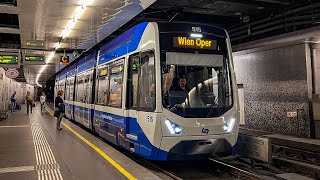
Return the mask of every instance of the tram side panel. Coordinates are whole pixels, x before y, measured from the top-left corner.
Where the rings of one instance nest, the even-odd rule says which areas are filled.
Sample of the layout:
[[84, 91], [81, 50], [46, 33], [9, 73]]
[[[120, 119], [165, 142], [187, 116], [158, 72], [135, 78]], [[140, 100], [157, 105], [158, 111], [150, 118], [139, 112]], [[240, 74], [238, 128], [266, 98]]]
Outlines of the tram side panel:
[[[156, 23], [148, 23], [148, 25], [144, 31], [139, 44], [139, 48], [141, 53], [140, 75], [138, 78], [139, 86], [138, 95], [140, 99], [139, 102], [140, 109], [137, 113], [137, 123], [135, 128], [138, 129], [139, 149], [139, 155], [140, 155], [146, 158], [155, 160], [158, 159], [158, 155], [160, 152], [160, 144], [162, 139], [161, 122], [162, 101], [161, 98], [161, 81], [160, 54], [160, 50], [158, 41], [159, 35], [158, 27]], [[154, 104], [152, 104], [152, 101], [149, 97], [149, 91], [154, 82], [155, 87], [156, 98]], [[148, 59], [144, 60], [145, 56]], [[154, 71], [150, 71], [151, 68]]]

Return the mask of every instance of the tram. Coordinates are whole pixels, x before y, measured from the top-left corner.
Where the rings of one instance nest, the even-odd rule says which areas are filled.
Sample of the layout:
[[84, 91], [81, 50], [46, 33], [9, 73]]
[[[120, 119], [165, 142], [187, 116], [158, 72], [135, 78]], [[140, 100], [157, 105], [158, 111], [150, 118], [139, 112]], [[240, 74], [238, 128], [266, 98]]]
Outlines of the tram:
[[145, 22], [137, 25], [126, 31], [102, 47], [63, 71], [56, 78], [56, 91], [65, 90], [66, 116], [75, 121], [109, 141], [147, 159], [163, 161], [170, 160], [181, 160], [207, 157], [213, 155], [224, 155], [232, 152], [238, 136], [240, 114], [235, 74], [233, 64], [230, 40], [227, 32], [222, 28], [197, 24], [177, 23]]

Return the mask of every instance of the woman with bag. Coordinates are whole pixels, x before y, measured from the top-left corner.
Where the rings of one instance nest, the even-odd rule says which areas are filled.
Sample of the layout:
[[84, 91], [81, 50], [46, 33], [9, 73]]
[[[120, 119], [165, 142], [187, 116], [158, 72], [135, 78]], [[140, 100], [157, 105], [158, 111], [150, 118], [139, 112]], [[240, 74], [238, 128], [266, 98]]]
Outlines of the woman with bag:
[[28, 90], [27, 92], [26, 98], [27, 106], [27, 114], [29, 114], [29, 108], [31, 113], [32, 113], [33, 104], [34, 104], [33, 98], [30, 92]]
[[62, 129], [60, 126], [63, 115], [64, 117], [65, 110], [65, 106], [62, 98], [63, 94], [63, 91], [61, 90], [58, 91], [58, 95], [55, 99], [55, 109], [54, 116], [57, 117], [57, 127], [55, 127], [59, 130], [63, 130]]

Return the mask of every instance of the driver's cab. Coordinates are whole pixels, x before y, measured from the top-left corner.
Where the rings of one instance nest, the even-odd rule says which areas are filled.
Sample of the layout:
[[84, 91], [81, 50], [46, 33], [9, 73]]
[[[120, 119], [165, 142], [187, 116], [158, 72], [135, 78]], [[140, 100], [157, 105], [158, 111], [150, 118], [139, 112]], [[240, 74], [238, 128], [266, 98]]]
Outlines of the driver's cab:
[[[216, 74], [212, 76], [212, 72], [208, 72], [207, 69], [199, 68], [195, 67], [177, 66], [171, 66], [166, 75], [167, 82], [163, 88], [167, 89], [164, 97], [164, 103], [167, 108], [171, 108], [174, 106], [193, 107], [191, 106], [200, 107], [206, 107], [210, 106], [215, 102], [216, 98], [214, 91], [217, 87], [217, 81]], [[203, 81], [203, 76], [207, 77], [207, 79]]]
[[173, 80], [172, 79], [172, 83], [168, 93], [169, 97], [169, 105], [171, 106], [176, 104], [180, 104], [184, 103], [187, 96], [189, 92], [188, 81], [186, 76], [184, 72], [181, 72], [177, 74], [175, 72], [175, 76]]

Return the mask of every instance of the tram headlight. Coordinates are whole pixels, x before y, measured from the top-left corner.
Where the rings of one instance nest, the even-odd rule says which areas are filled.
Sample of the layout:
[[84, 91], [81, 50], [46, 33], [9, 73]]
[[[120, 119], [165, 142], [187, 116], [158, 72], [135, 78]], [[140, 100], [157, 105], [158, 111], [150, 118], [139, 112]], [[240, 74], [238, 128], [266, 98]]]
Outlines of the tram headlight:
[[232, 118], [229, 122], [225, 123], [223, 127], [224, 131], [230, 133], [232, 131], [235, 124], [236, 120], [235, 118]]
[[173, 122], [167, 119], [166, 121], [165, 119], [165, 123], [167, 127], [171, 134], [179, 134], [183, 131], [182, 130], [181, 126], [180, 126]]

